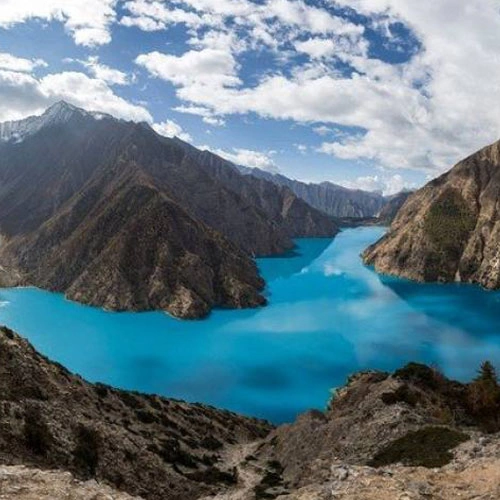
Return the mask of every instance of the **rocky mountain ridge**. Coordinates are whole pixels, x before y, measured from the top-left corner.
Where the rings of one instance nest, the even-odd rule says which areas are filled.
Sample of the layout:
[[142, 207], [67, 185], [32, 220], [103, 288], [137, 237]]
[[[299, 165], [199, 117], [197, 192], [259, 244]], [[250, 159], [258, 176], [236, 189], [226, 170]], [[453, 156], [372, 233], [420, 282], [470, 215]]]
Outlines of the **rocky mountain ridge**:
[[99, 487], [115, 498], [141, 497], [145, 499], [180, 500], [260, 500], [265, 499], [298, 500], [356, 499], [389, 500], [436, 498], [451, 499], [497, 498], [500, 490], [500, 442], [498, 412], [500, 388], [490, 365], [484, 364], [481, 373], [472, 383], [464, 384], [449, 380], [434, 369], [413, 363], [393, 373], [365, 372], [352, 376], [345, 387], [338, 388], [326, 411], [311, 411], [300, 416], [296, 422], [275, 428], [265, 422], [205, 406], [118, 390], [99, 384], [90, 384], [40, 355], [24, 339], [3, 326], [0, 331], [0, 483], [14, 492], [24, 480], [24, 488], [16, 498], [31, 500], [30, 491], [53, 491], [51, 499], [68, 498], [59, 494], [61, 485], [65, 485], [64, 495], [73, 487], [76, 499], [85, 491], [98, 491]]
[[255, 168], [250, 168], [238, 165], [239, 170], [244, 174], [267, 180], [281, 186], [289, 188], [294, 194], [315, 208], [331, 216], [338, 218], [357, 218], [376, 217], [387, 201], [381, 193], [347, 188], [330, 182], [308, 183], [289, 178], [283, 175], [268, 172]]
[[500, 285], [500, 141], [480, 150], [459, 163], [449, 171], [411, 195], [397, 215], [388, 232], [383, 238], [365, 251], [364, 259], [367, 264], [374, 265], [377, 271], [400, 276], [423, 282], [458, 282], [478, 284], [488, 289], [498, 289]]
[[0, 284], [4, 286], [31, 285], [65, 293], [71, 299], [113, 310], [163, 310], [181, 318], [196, 318], [208, 314], [213, 307], [253, 307], [266, 304], [261, 292], [264, 284], [251, 257], [281, 253], [293, 247], [292, 238], [299, 236], [334, 236], [338, 228], [329, 217], [310, 207], [287, 190], [266, 182], [245, 178], [226, 165], [221, 165], [217, 176], [199, 162], [174, 140], [160, 136], [146, 124], [127, 122], [105, 115], [87, 112], [59, 102], [41, 116], [33, 118], [24, 137], [0, 143]]

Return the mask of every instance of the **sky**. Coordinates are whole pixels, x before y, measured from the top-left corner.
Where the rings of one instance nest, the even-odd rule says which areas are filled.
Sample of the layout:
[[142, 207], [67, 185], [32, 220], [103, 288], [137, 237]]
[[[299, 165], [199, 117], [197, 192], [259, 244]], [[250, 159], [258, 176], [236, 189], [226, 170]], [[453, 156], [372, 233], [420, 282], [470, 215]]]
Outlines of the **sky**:
[[162, 135], [178, 137], [241, 164], [280, 173], [307, 182], [332, 181], [346, 186], [392, 193], [422, 185], [479, 148], [500, 139], [500, 2], [494, 0], [43, 0], [0, 0], [0, 122], [42, 113], [50, 104], [62, 99], [89, 110], [104, 111], [126, 120], [147, 121]]

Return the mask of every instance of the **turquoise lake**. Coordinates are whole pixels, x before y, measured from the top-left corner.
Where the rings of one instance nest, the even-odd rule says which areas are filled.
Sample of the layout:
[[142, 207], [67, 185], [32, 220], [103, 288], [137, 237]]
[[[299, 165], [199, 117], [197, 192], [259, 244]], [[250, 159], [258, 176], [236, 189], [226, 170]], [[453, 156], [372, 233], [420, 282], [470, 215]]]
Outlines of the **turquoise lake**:
[[363, 369], [392, 370], [411, 360], [436, 364], [448, 375], [460, 379], [470, 379], [482, 360], [488, 359], [500, 366], [500, 294], [465, 285], [423, 285], [381, 276], [363, 265], [359, 253], [383, 234], [383, 228], [365, 227], [345, 230], [334, 239], [300, 239], [294, 256], [259, 259], [259, 265], [268, 285], [269, 306], [255, 310], [219, 310], [203, 321], [180, 321], [161, 313], [111, 313], [69, 302], [61, 295], [30, 288], [0, 290], [0, 320], [29, 339], [39, 351], [91, 381], [100, 381], [115, 386], [206, 403], [279, 422], [290, 421], [302, 410], [325, 407], [331, 388], [341, 385], [352, 372]]

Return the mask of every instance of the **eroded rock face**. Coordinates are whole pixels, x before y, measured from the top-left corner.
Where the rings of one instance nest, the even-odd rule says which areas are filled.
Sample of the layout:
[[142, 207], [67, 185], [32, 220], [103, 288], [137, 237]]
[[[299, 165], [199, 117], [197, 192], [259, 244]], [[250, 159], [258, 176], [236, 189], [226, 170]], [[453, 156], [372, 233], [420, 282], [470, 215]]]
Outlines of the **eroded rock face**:
[[488, 289], [500, 288], [500, 224], [499, 220], [500, 182], [500, 144], [498, 142], [481, 150], [458, 164], [447, 173], [429, 183], [410, 197], [399, 212], [386, 235], [364, 252], [364, 259], [367, 264], [373, 264], [378, 272], [396, 275], [419, 281], [461, 282], [476, 283]]
[[407, 191], [402, 191], [402, 192], [386, 197], [384, 206], [381, 209], [377, 216], [379, 220], [382, 224], [390, 224], [394, 219], [401, 208], [412, 193], [413, 192]]
[[365, 191], [357, 189], [349, 189], [339, 185], [330, 182], [314, 183], [308, 183], [295, 180], [279, 174], [275, 174], [255, 168], [239, 167], [240, 170], [247, 175], [267, 180], [279, 186], [285, 187], [289, 189], [297, 196], [311, 206], [327, 214], [337, 218], [364, 218], [376, 216], [388, 200], [381, 193]]

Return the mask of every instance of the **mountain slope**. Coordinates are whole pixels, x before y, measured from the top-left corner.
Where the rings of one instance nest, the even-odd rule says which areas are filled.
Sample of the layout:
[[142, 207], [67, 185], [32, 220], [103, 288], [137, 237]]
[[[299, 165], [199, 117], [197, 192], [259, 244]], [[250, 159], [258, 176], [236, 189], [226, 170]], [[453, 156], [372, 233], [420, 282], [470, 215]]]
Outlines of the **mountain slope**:
[[[335, 234], [338, 230], [332, 219], [305, 202], [288, 188], [280, 186], [264, 178], [242, 175], [238, 166], [206, 150], [201, 151], [178, 139], [175, 139], [192, 159], [214, 178], [228, 189], [236, 193], [251, 206], [256, 208], [277, 224], [279, 231], [289, 238], [306, 237], [329, 237]], [[252, 247], [253, 252], [259, 255], [265, 255], [271, 253], [260, 250]], [[238, 242], [248, 248], [249, 241]], [[206, 220], [211, 225], [215, 225], [216, 221]], [[208, 218], [213, 215], [204, 211]], [[237, 232], [233, 230], [229, 233]]]
[[365, 251], [364, 260], [369, 264], [373, 264], [378, 271], [421, 281], [461, 282], [476, 283], [486, 288], [495, 289], [500, 287], [500, 143], [498, 142], [479, 151], [459, 163], [447, 173], [429, 183], [410, 197], [398, 214], [386, 236]]
[[313, 207], [331, 216], [338, 218], [350, 217], [355, 218], [371, 217], [376, 216], [385, 204], [385, 198], [379, 193], [345, 188], [330, 182], [314, 183], [307, 183], [295, 180], [279, 174], [274, 174], [254, 168], [238, 167], [244, 174], [253, 176], [267, 180], [281, 186], [287, 187], [297, 196]]
[[155, 396], [117, 390], [101, 384], [91, 384], [38, 354], [29, 343], [6, 328], [0, 328], [0, 462], [68, 470], [81, 479], [95, 478], [127, 492], [147, 499], [178, 500], [195, 499], [216, 491], [223, 491], [236, 481], [233, 471], [224, 464], [224, 453], [236, 443], [245, 444], [265, 436], [271, 428], [268, 423], [199, 404], [191, 404]]
[[[124, 122], [105, 115], [96, 115], [59, 102], [28, 127], [24, 125], [15, 130], [22, 130], [0, 144], [0, 283], [4, 285], [30, 284], [66, 293], [71, 299], [116, 310], [162, 309], [180, 317], [201, 317], [216, 306], [251, 307], [266, 303], [260, 292], [264, 285], [250, 256], [279, 253], [293, 246], [292, 236], [333, 236], [338, 229], [329, 218], [269, 183], [262, 190], [261, 181], [225, 182], [198, 162], [176, 141], [159, 136], [148, 125]], [[268, 195], [279, 207], [301, 205], [295, 233], [286, 225], [286, 211], [271, 209], [264, 200]]]
[[385, 196], [385, 203], [377, 215], [378, 218], [382, 223], [387, 224], [392, 222], [401, 208], [412, 193], [411, 191], [403, 191], [396, 194], [389, 196]]

